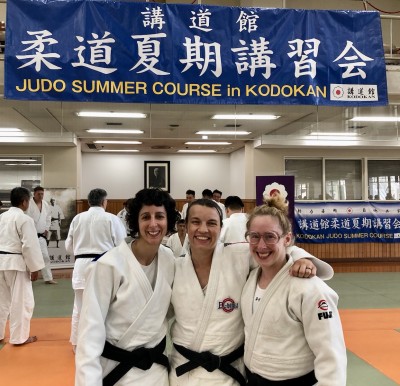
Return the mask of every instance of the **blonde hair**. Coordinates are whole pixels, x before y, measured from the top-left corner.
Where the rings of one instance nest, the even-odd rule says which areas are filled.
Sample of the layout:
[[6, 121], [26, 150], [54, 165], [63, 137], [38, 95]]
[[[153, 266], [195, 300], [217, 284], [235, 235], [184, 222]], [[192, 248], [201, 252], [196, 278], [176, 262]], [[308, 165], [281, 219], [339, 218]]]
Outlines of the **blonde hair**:
[[288, 216], [288, 207], [283, 198], [280, 196], [278, 197], [273, 197], [264, 199], [264, 204], [257, 207], [250, 213], [246, 226], [247, 232], [249, 229], [251, 224], [255, 217], [268, 215], [277, 218], [282, 229], [284, 235], [292, 232], [292, 228], [291, 221]]

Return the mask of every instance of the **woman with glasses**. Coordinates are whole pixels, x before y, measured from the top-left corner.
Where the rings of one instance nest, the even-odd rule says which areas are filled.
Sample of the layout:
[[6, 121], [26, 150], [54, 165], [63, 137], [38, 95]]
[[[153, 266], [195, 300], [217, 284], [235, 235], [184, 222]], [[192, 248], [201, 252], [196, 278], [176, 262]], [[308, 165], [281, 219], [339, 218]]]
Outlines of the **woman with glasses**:
[[245, 325], [245, 346], [244, 359], [249, 386], [259, 386], [276, 384], [309, 386], [317, 384], [321, 386], [346, 386], [346, 352], [341, 323], [337, 307], [338, 295], [318, 277], [314, 277], [309, 280], [304, 280], [288, 275], [289, 270], [293, 263], [293, 258], [287, 254], [287, 249], [292, 243], [291, 223], [287, 215], [287, 208], [283, 202], [275, 198], [271, 198], [263, 205], [256, 208], [249, 217], [246, 234], [251, 254], [260, 266], [252, 271], [244, 288], [241, 299], [243, 317]]
[[[217, 203], [208, 199], [199, 199], [190, 204], [185, 218], [190, 248], [184, 257], [176, 259], [176, 269], [171, 301], [175, 314], [175, 320], [170, 331], [174, 346], [170, 358], [171, 369], [170, 374], [170, 386], [232, 386], [245, 385], [243, 359], [244, 327], [242, 317], [241, 293], [251, 268], [255, 266], [249, 256], [247, 242], [243, 238], [236, 243], [219, 243], [222, 223], [222, 211]], [[312, 261], [304, 259], [292, 270], [302, 275], [312, 276]], [[311, 256], [303, 250], [294, 248], [297, 258]], [[324, 271], [324, 263], [315, 258], [319, 274]], [[328, 278], [332, 275], [331, 266], [325, 265]]]

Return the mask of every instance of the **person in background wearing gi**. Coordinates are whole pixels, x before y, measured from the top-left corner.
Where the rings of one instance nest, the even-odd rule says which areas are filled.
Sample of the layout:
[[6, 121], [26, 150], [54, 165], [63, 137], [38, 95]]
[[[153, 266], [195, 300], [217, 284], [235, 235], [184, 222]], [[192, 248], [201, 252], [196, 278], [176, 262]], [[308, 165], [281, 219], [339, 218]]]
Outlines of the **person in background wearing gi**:
[[53, 278], [52, 272], [50, 266], [50, 259], [47, 246], [47, 237], [51, 223], [51, 211], [50, 206], [47, 202], [43, 200], [44, 196], [44, 188], [37, 186], [34, 189], [33, 197], [31, 198], [29, 207], [25, 213], [34, 220], [36, 230], [45, 266], [41, 271], [43, 279], [46, 284], [58, 284]]
[[221, 202], [222, 192], [222, 191], [216, 189], [211, 193], [213, 194], [212, 199], [217, 202], [220, 206], [222, 210], [224, 215], [224, 220], [226, 217], [226, 210], [225, 205]]
[[[209, 189], [204, 189], [202, 193], [202, 198], [205, 199], [209, 199], [217, 203], [220, 208], [223, 215], [223, 219], [227, 218], [226, 217], [226, 214], [225, 207], [222, 203], [218, 202], [213, 199], [213, 192]], [[222, 192], [221, 193], [222, 195]]]
[[129, 204], [130, 198], [123, 203], [124, 208], [120, 211], [117, 213], [117, 217], [120, 219], [124, 226], [128, 236], [130, 233], [129, 228], [127, 220], [127, 209]]
[[190, 189], [189, 188], [186, 192], [186, 202], [183, 206], [181, 214], [181, 219], [185, 219], [187, 211], [188, 205], [190, 205], [191, 202], [195, 200], [195, 191]]
[[170, 248], [176, 258], [180, 257], [186, 253], [184, 246], [187, 245], [187, 241], [188, 237], [187, 237], [185, 221], [184, 219], [181, 219], [177, 221], [177, 232], [171, 235], [168, 239], [166, 246]]
[[227, 218], [223, 220], [223, 226], [221, 232], [221, 242], [225, 243], [240, 242], [245, 242], [245, 234], [246, 230], [247, 214], [243, 213], [244, 209], [244, 205], [240, 197], [236, 196], [228, 196], [225, 201], [226, 214]]
[[[176, 260], [176, 270], [171, 301], [175, 317], [171, 330], [173, 348], [170, 358], [170, 386], [213, 386], [217, 385], [232, 386], [245, 386], [243, 357], [244, 327], [241, 311], [242, 307], [240, 297], [250, 271], [256, 265], [249, 254], [247, 243], [242, 242], [225, 244], [219, 242], [222, 223], [222, 210], [214, 200], [202, 199], [195, 201], [189, 206], [186, 221], [190, 248], [185, 256]], [[313, 257], [304, 250], [294, 247], [290, 254], [296, 259], [307, 257], [314, 260], [302, 259], [293, 265], [291, 273], [300, 277], [311, 277], [317, 272], [313, 262], [317, 265], [319, 275], [329, 277], [333, 276], [333, 270], [329, 265]]]
[[75, 386], [97, 386], [125, 385], [146, 386], [168, 386], [168, 358], [164, 355], [168, 325], [166, 316], [169, 308], [174, 272], [175, 259], [171, 250], [161, 244], [163, 237], [174, 230], [179, 213], [176, 209], [175, 202], [168, 193], [160, 189], [143, 189], [137, 193], [128, 208], [128, 221], [132, 239], [128, 239], [99, 258], [90, 270], [84, 294], [76, 358], [76, 369]]
[[49, 230], [47, 234], [47, 243], [48, 247], [51, 239], [52, 232], [56, 234], [56, 248], [59, 248], [59, 243], [61, 239], [61, 232], [60, 228], [61, 224], [61, 220], [65, 219], [65, 217], [61, 207], [57, 204], [55, 199], [51, 197], [50, 201], [51, 219], [51, 224]]
[[30, 322], [34, 308], [34, 297], [31, 282], [37, 280], [39, 270], [45, 267], [34, 223], [32, 219], [23, 212], [28, 209], [30, 200], [30, 193], [26, 188], [18, 187], [11, 190], [10, 196], [11, 208], [0, 216], [0, 337], [0, 343], [4, 342], [5, 331], [7, 319], [9, 316], [10, 336], [9, 342], [15, 345], [31, 343], [37, 340], [37, 336], [30, 336]]
[[75, 256], [75, 262], [72, 277], [72, 286], [74, 290], [74, 303], [71, 324], [71, 332], [70, 341], [73, 347], [74, 353], [76, 349], [78, 329], [86, 278], [86, 269], [93, 259], [98, 257], [117, 245], [126, 238], [126, 231], [120, 220], [116, 215], [106, 212], [107, 202], [107, 192], [102, 189], [94, 189], [89, 192], [88, 197], [89, 210], [76, 215], [71, 222], [67, 238], [65, 242], [65, 247], [67, 251]]
[[286, 253], [292, 241], [291, 221], [287, 214], [287, 206], [281, 198], [271, 198], [266, 200], [266, 204], [255, 208], [249, 217], [246, 234], [251, 254], [259, 265], [250, 275], [243, 291], [241, 300], [245, 329], [245, 346], [244, 359], [249, 386], [259, 386], [275, 384], [313, 386], [317, 384], [321, 386], [346, 386], [346, 350], [340, 318], [337, 307], [338, 295], [318, 277], [314, 277], [309, 280], [304, 280], [288, 275], [289, 270], [293, 263], [292, 257]]

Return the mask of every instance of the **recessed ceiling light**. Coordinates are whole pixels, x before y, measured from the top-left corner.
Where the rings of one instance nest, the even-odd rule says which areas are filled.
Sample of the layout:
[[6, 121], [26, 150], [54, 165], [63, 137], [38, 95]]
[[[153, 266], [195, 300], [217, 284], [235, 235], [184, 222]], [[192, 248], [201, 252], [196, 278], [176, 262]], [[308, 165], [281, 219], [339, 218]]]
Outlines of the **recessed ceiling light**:
[[215, 150], [191, 150], [188, 149], [184, 150], [179, 150], [176, 152], [185, 153], [213, 153], [217, 151]]
[[20, 132], [21, 130], [22, 129], [16, 128], [7, 128], [1, 127], [0, 130], [0, 132]]
[[111, 141], [105, 140], [97, 140], [92, 142], [102, 144], [142, 144], [142, 142], [138, 141], [117, 141], [109, 140]]
[[128, 150], [129, 149], [119, 150], [103, 149], [99, 150], [101, 152], [138, 152], [140, 151], [136, 149], [132, 149]]
[[216, 114], [211, 117], [211, 119], [230, 120], [228, 119], [241, 120], [274, 120], [279, 118], [281, 117], [277, 115], [265, 114]]
[[351, 118], [350, 121], [367, 122], [398, 122], [400, 121], [400, 117], [395, 117], [375, 116], [366, 116], [360, 117], [362, 116], [358, 116]]
[[134, 129], [88, 129], [87, 132], [92, 133], [106, 133], [125, 134], [143, 134], [144, 132], [145, 131]]
[[203, 135], [246, 135], [251, 134], [251, 132], [245, 131], [228, 131], [210, 130], [204, 130], [200, 131], [197, 131], [196, 134]]
[[229, 142], [224, 142], [220, 141], [222, 142], [185, 142], [186, 145], [230, 145], [233, 143]]
[[87, 112], [77, 112], [76, 115], [80, 117], [88, 117], [107, 118], [146, 118], [148, 114], [139, 113], [117, 112], [101, 112], [89, 111]]
[[330, 136], [335, 137], [333, 136], [341, 137], [345, 137], [343, 136], [350, 137], [356, 137], [360, 135], [359, 133], [347, 132], [312, 132], [308, 135], [311, 136]]

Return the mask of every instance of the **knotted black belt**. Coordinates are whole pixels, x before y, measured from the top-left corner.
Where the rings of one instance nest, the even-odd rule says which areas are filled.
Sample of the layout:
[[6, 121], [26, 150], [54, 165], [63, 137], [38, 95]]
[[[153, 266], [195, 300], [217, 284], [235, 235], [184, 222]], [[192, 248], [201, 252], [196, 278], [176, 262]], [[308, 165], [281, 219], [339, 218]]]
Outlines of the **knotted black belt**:
[[38, 238], [40, 238], [41, 237], [46, 239], [46, 236], [42, 233], [37, 233]]
[[246, 367], [246, 373], [248, 380], [247, 386], [310, 386], [314, 385], [318, 382], [315, 376], [314, 370], [309, 373], [297, 378], [287, 379], [289, 380], [275, 381], [269, 380], [260, 376], [260, 375], [250, 372]]
[[76, 255], [75, 257], [75, 261], [76, 259], [85, 258], [94, 258], [96, 259], [102, 256], [105, 253], [100, 253], [102, 254], [84, 254]]
[[191, 350], [179, 345], [173, 344], [176, 350], [189, 361], [184, 364], [177, 367], [176, 369], [176, 373], [178, 377], [198, 367], [202, 367], [209, 372], [212, 372], [218, 369], [238, 382], [242, 386], [246, 385], [245, 377], [235, 368], [231, 364], [231, 363], [242, 357], [244, 353], [244, 346], [242, 345], [238, 348], [229, 354], [224, 356], [218, 356], [207, 351], [199, 353]]
[[134, 367], [136, 367], [142, 370], [147, 370], [151, 368], [154, 363], [164, 366], [169, 370], [169, 365], [168, 358], [163, 354], [166, 344], [166, 338], [164, 338], [158, 345], [153, 348], [139, 348], [132, 351], [128, 351], [115, 346], [106, 341], [102, 355], [105, 358], [110, 359], [119, 363], [103, 380], [103, 386], [111, 386], [118, 382], [128, 371]]

